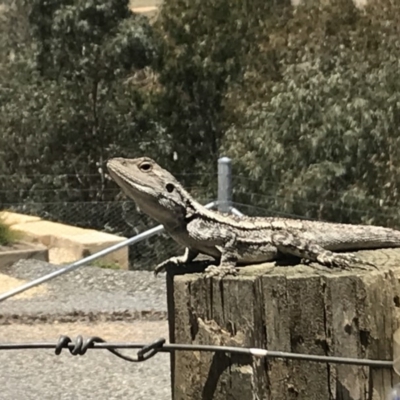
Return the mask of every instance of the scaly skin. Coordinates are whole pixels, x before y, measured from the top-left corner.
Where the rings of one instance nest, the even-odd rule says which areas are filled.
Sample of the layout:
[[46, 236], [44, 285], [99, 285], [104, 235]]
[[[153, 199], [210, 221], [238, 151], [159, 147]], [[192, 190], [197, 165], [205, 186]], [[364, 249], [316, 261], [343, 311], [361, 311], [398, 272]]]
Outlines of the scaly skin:
[[108, 161], [107, 166], [110, 176], [118, 184], [128, 197], [135, 201], [141, 210], [161, 224], [174, 240], [186, 248], [184, 256], [170, 258], [156, 267], [155, 273], [163, 271], [170, 265], [183, 265], [193, 260], [199, 254], [206, 254], [219, 261], [219, 266], [210, 266], [206, 270], [208, 276], [236, 274], [238, 265], [246, 265], [275, 260], [282, 255], [291, 255], [329, 267], [344, 269], [357, 268], [365, 269], [374, 265], [364, 261], [352, 254], [335, 253], [335, 251], [345, 251], [394, 247], [400, 247], [400, 231], [382, 227], [331, 223], [280, 218], [248, 217], [239, 217], [208, 210], [195, 200], [190, 195], [174, 177], [150, 158], [144, 157], [133, 159], [113, 158]]

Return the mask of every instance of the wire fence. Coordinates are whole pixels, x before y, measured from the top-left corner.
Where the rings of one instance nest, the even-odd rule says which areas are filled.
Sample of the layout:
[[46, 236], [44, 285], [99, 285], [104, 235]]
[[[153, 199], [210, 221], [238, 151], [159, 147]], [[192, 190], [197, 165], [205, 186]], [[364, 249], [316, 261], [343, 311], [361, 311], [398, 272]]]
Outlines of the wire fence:
[[[54, 355], [59, 356], [65, 349], [73, 356], [83, 356], [89, 351], [106, 350], [122, 360], [132, 363], [142, 363], [149, 360], [160, 353], [174, 353], [182, 351], [201, 352], [220, 354], [227, 356], [251, 356], [257, 366], [257, 359], [275, 359], [297, 361], [301, 363], [320, 363], [330, 365], [331, 369], [335, 364], [339, 368], [345, 365], [363, 368], [368, 367], [370, 371], [368, 375], [372, 385], [372, 376], [371, 371], [382, 370], [391, 370], [398, 361], [369, 359], [346, 357], [327, 356], [268, 350], [263, 348], [232, 346], [168, 343], [165, 338], [160, 338], [152, 342], [108, 342], [98, 336], [84, 338], [80, 335], [73, 339], [66, 335], [60, 335], [58, 341], [38, 342], [0, 343], [0, 351], [41, 350], [54, 350]], [[387, 400], [400, 400], [400, 384], [391, 384], [386, 386], [378, 391], [384, 389]], [[218, 374], [219, 368], [216, 364], [211, 364], [209, 373]], [[134, 355], [127, 355], [124, 351], [137, 350]], [[352, 382], [351, 385], [357, 385], [357, 382]]]
[[[130, 201], [115, 201], [113, 202], [65, 202], [43, 203], [25, 203], [3, 204], [3, 210], [39, 217], [44, 220], [56, 222], [82, 228], [94, 230], [125, 238], [134, 236], [155, 226], [155, 222], [142, 213], [138, 212], [134, 203]], [[115, 253], [105, 260], [95, 263], [95, 265], [110, 268], [125, 265], [123, 259], [128, 252], [129, 268], [137, 270], [152, 270], [156, 264], [182, 250], [178, 244], [167, 235], [162, 233], [140, 242], [128, 248]], [[50, 228], [54, 237], [59, 237], [60, 241], [50, 240], [49, 247], [50, 262], [57, 264], [64, 264], [85, 257], [89, 254], [75, 254], [68, 244], [73, 241], [68, 242], [62, 239], [71, 236], [70, 232], [65, 230], [63, 225], [53, 224]], [[46, 232], [42, 231], [34, 234], [46, 236]], [[104, 239], [108, 245], [112, 244], [111, 239]], [[96, 240], [92, 235], [92, 240]]]
[[[156, 222], [138, 210], [134, 202], [129, 200], [121, 200], [121, 190], [116, 187], [109, 188], [96, 185], [91, 188], [71, 188], [71, 180], [75, 185], [77, 181], [85, 183], [99, 175], [85, 175], [80, 177], [73, 175], [28, 175], [21, 183], [21, 177], [0, 176], [0, 211], [8, 211], [20, 214], [38, 217], [43, 220], [101, 232], [125, 238], [134, 236], [155, 226]], [[178, 253], [183, 252], [183, 248], [165, 234], [159, 234], [109, 256], [94, 263], [98, 266], [111, 268], [128, 265], [129, 269], [142, 270], [152, 270], [158, 263]], [[77, 253], [73, 247], [66, 245], [70, 242], [71, 232], [67, 231], [60, 225], [52, 225], [50, 235], [59, 237], [62, 244], [58, 245], [55, 240], [44, 239], [49, 249], [50, 262], [57, 264], [66, 264], [89, 255], [85, 253]], [[186, 186], [201, 203], [207, 203], [215, 191], [207, 199], [205, 186]], [[196, 174], [180, 174], [179, 179], [197, 178]], [[83, 201], [79, 198], [95, 198], [102, 196], [102, 200]], [[64, 188], [50, 187], [55, 184], [67, 186]], [[108, 245], [113, 245], [111, 236], [108, 242], [103, 238]], [[100, 250], [92, 243], [93, 252]], [[46, 236], [41, 226], [41, 232], [36, 233]], [[48, 201], [40, 200], [44, 198]]]
[[[77, 175], [50, 175], [37, 174], [23, 176], [0, 176], [0, 209], [38, 217], [42, 219], [128, 238], [134, 236], [155, 226], [155, 221], [139, 212], [134, 202], [122, 198], [120, 189], [106, 179], [99, 179], [99, 174]], [[318, 211], [322, 207], [335, 215], [335, 222], [348, 222], [349, 216], [354, 216], [355, 222], [367, 220], [367, 210], [347, 206], [339, 202], [323, 200], [323, 204], [318, 199], [307, 201], [286, 196], [278, 191], [278, 182], [262, 182], [268, 185], [270, 194], [256, 192], [257, 182], [244, 176], [232, 175], [233, 201], [232, 205], [246, 215], [257, 216], [275, 216], [293, 218], [318, 219]], [[145, 240], [95, 264], [108, 267], [127, 264], [131, 270], [151, 270], [160, 262], [184, 250], [166, 234], [160, 234]], [[215, 199], [217, 190], [217, 174], [181, 174], [176, 177], [198, 201], [204, 204]], [[58, 247], [53, 244], [49, 251], [51, 263], [62, 264], [74, 261], [87, 255], [83, 254], [76, 255], [64, 247]], [[374, 208], [374, 216], [391, 226], [390, 221], [398, 221], [398, 209], [384, 209]], [[56, 231], [62, 227], [54, 224], [55, 234], [64, 235]]]
[[[79, 202], [63, 202], [35, 202], [13, 203], [3, 203], [1, 209], [12, 212], [32, 216], [36, 216], [44, 220], [56, 222], [82, 228], [94, 230], [126, 238], [134, 236], [155, 226], [156, 222], [146, 215], [138, 211], [134, 202], [130, 201], [101, 201]], [[154, 266], [166, 259], [183, 251], [183, 247], [180, 246], [165, 233], [161, 233], [128, 248], [129, 268], [137, 270], [152, 270]], [[78, 257], [65, 247], [61, 248], [53, 241], [49, 251], [51, 262], [59, 264], [75, 261]], [[255, 215], [270, 215], [266, 209], [248, 204], [234, 203], [233, 205], [242, 210], [244, 214]], [[117, 264], [125, 264], [121, 259], [127, 255], [123, 252], [115, 254], [105, 262], [100, 262], [96, 265], [112, 267], [113, 261]], [[65, 237], [64, 228], [55, 224], [51, 226], [53, 236]], [[274, 215], [287, 216], [293, 216], [285, 213], [274, 213]], [[204, 200], [200, 203], [205, 204], [208, 200]], [[88, 254], [79, 254], [83, 257]]]
[[[155, 226], [156, 222], [137, 210], [135, 203], [124, 199], [119, 188], [107, 176], [103, 177], [99, 174], [67, 174], [61, 175], [41, 174], [16, 175], [0, 175], [0, 211], [4, 210], [20, 214], [38, 217], [46, 221], [107, 233], [113, 236], [99, 238], [104, 244], [113, 245], [117, 237], [130, 238]], [[160, 234], [94, 262], [98, 266], [112, 268], [122, 266], [137, 270], [152, 270], [158, 263], [184, 250], [166, 234]], [[94, 236], [87, 240], [88, 244], [84, 249], [71, 245], [71, 236], [78, 233], [66, 230], [63, 226], [54, 224], [49, 229], [53, 230], [46, 235], [42, 225], [39, 231], [31, 233], [34, 235], [42, 235], [44, 243], [49, 249], [50, 262], [57, 264], [70, 263], [100, 250]], [[189, 183], [201, 179], [207, 179], [216, 184], [216, 174], [203, 175], [189, 173], [176, 176], [181, 182], [187, 183], [186, 187], [200, 202], [205, 203], [216, 195], [216, 191], [204, 186]], [[55, 241], [54, 236], [61, 239]]]
[[[104, 199], [85, 201], [72, 199], [76, 193], [68, 189], [59, 190], [40, 188], [32, 189], [27, 192], [19, 188], [9, 189], [1, 188], [0, 195], [6, 194], [8, 199], [19, 193], [21, 197], [20, 201], [1, 201], [0, 209], [38, 217], [48, 221], [52, 221], [87, 229], [92, 229], [117, 236], [132, 237], [155, 226], [156, 222], [138, 211], [134, 202], [119, 199], [119, 189], [103, 188]], [[147, 360], [159, 353], [168, 353], [185, 350], [245, 354], [255, 357], [288, 359], [324, 363], [364, 366], [375, 368], [393, 368], [393, 360], [376, 360], [334, 357], [272, 351], [264, 349], [182, 344], [166, 344], [166, 340], [162, 338], [152, 343], [108, 343], [98, 336], [90, 337], [85, 340], [80, 335], [75, 339], [62, 335], [57, 342], [35, 343], [0, 343], [0, 350], [43, 349], [53, 349], [58, 356], [64, 348], [74, 355], [83, 355], [89, 350], [106, 349], [126, 361], [139, 362]], [[245, 192], [241, 177], [233, 177], [238, 193], [232, 205], [246, 215], [277, 216], [295, 218], [310, 218], [300, 213], [279, 211], [280, 205], [291, 200], [277, 194], [268, 195], [251, 191]], [[156, 264], [184, 250], [166, 234], [159, 234], [129, 247], [129, 263], [130, 269], [152, 270]], [[204, 204], [215, 199], [215, 193], [206, 186], [201, 185], [193, 186], [185, 186], [198, 201]], [[139, 349], [134, 357], [126, 356], [118, 351], [122, 349]], [[320, 204], [317, 199], [313, 201], [303, 202], [305, 207], [319, 208]], [[82, 193], [76, 192], [77, 197], [83, 194], [93, 198], [94, 189], [82, 189]], [[400, 399], [400, 387], [395, 386], [390, 399]], [[48, 201], [37, 201], [44, 194], [48, 195]], [[397, 215], [397, 210], [393, 209], [385, 214]], [[343, 206], [343, 216], [350, 211]], [[331, 204], [339, 211], [341, 205]], [[362, 210], [350, 209], [361, 214]]]
[[[54, 349], [56, 355], [60, 355], [63, 349], [68, 349], [71, 355], [84, 355], [90, 349], [104, 349], [109, 351], [118, 357], [130, 362], [140, 362], [145, 361], [153, 357], [159, 352], [191, 351], [210, 352], [219, 352], [235, 354], [250, 355], [256, 358], [278, 358], [283, 359], [347, 365], [364, 366], [378, 368], [392, 369], [394, 362], [389, 360], [383, 360], [363, 359], [347, 357], [323, 356], [289, 352], [275, 351], [258, 348], [251, 348], [235, 346], [208, 345], [190, 344], [166, 344], [166, 338], [161, 338], [149, 343], [108, 343], [103, 339], [98, 336], [88, 337], [85, 341], [80, 334], [73, 341], [69, 336], [61, 335], [58, 341], [53, 343], [0, 343], [0, 350], [43, 349]], [[118, 349], [139, 349], [135, 357], [126, 356], [119, 352]]]

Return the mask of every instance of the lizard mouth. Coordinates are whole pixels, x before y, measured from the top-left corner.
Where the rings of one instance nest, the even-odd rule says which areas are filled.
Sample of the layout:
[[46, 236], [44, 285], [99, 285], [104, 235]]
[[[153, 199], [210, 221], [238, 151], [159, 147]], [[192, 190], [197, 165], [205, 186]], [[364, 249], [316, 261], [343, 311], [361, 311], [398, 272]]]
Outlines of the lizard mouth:
[[117, 183], [127, 196], [134, 200], [138, 200], [138, 197], [142, 197], [144, 196], [152, 198], [153, 196], [153, 191], [151, 187], [138, 181], [130, 171], [126, 171], [118, 162], [114, 162], [111, 158], [106, 164], [110, 177]]
[[126, 176], [123, 172], [119, 170], [118, 173], [114, 172], [110, 167], [109, 172], [109, 173], [112, 179], [120, 186], [125, 190], [123, 191], [129, 191], [129, 194], [132, 194], [132, 190], [133, 191], [140, 193], [147, 193], [148, 191], [148, 187], [137, 182]]

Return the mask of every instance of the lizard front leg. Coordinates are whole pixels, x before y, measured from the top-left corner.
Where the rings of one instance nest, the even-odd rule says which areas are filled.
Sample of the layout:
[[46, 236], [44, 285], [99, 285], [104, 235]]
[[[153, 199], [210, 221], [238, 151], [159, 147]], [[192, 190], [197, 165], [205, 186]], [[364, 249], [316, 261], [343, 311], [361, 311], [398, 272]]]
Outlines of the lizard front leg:
[[236, 247], [237, 235], [225, 227], [218, 226], [218, 224], [208, 223], [199, 218], [195, 218], [187, 224], [187, 231], [192, 241], [197, 242], [199, 246], [204, 248], [204, 246], [214, 249], [215, 254], [207, 253], [220, 261], [218, 266], [210, 265], [205, 270], [205, 277], [223, 277], [227, 275], [237, 275], [236, 265], [238, 260], [238, 253]]
[[362, 265], [368, 265], [377, 268], [374, 264], [362, 260], [352, 254], [335, 253], [324, 248], [310, 241], [290, 232], [276, 232], [271, 235], [271, 244], [275, 246], [281, 253], [293, 255], [308, 260], [317, 262], [328, 267], [337, 267], [341, 269], [350, 269], [355, 267], [366, 270], [368, 268]]
[[235, 247], [236, 241], [236, 236], [230, 232], [226, 231], [227, 232], [218, 232], [227, 240], [221, 245], [217, 245], [216, 248], [220, 251], [221, 255], [220, 262], [218, 266], [211, 265], [205, 269], [205, 277], [219, 277], [223, 278], [224, 276], [231, 275], [235, 276], [238, 272], [236, 266], [238, 261], [238, 257], [237, 250]]
[[199, 252], [193, 249], [189, 248], [185, 248], [185, 250], [184, 254], [180, 256], [172, 257], [159, 264], [155, 267], [154, 272], [154, 273], [156, 277], [158, 273], [166, 271], [167, 267], [171, 265], [178, 266], [188, 263], [194, 260], [199, 253]]

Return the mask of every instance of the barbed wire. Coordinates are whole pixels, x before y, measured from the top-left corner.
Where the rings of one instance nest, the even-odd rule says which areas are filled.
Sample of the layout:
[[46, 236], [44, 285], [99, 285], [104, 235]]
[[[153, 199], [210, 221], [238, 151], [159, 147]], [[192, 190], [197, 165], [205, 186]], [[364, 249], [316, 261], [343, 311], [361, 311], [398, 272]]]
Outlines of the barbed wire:
[[[93, 336], [85, 339], [79, 334], [73, 341], [69, 336], [61, 335], [57, 342], [48, 343], [0, 343], [0, 350], [17, 350], [40, 349], [54, 349], [56, 355], [60, 355], [63, 349], [67, 349], [71, 355], [84, 355], [90, 349], [100, 349], [107, 350], [118, 357], [130, 362], [140, 362], [148, 360], [160, 352], [190, 351], [211, 352], [218, 352], [247, 355], [260, 358], [275, 358], [334, 364], [338, 364], [364, 366], [378, 368], [393, 368], [393, 361], [385, 360], [362, 359], [347, 357], [325, 356], [296, 353], [267, 350], [260, 348], [254, 348], [234, 346], [209, 345], [187, 344], [166, 344], [166, 339], [162, 338], [158, 339], [151, 343], [130, 343], [132, 342], [121, 343], [107, 342], [103, 339], [97, 336]], [[135, 357], [127, 356], [117, 351], [121, 349], [139, 349]]]

